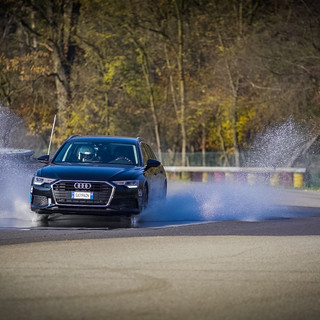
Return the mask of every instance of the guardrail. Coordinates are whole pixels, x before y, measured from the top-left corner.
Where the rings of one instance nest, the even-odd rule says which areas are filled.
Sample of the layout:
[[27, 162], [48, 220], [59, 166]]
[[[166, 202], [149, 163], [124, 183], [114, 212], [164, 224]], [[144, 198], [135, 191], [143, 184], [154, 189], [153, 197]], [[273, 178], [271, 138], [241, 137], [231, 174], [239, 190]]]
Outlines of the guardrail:
[[23, 159], [30, 158], [34, 153], [35, 152], [31, 150], [21, 149], [3, 148], [0, 148], [0, 158], [5, 159], [13, 159], [13, 158], [18, 159], [25, 158]]
[[215, 182], [219, 183], [224, 182], [233, 182], [246, 183], [251, 185], [258, 184], [268, 184], [274, 186], [280, 185], [287, 187], [301, 188], [303, 185], [304, 176], [306, 173], [306, 168], [265, 168], [243, 167], [190, 167], [166, 166], [165, 169], [170, 180], [181, 180], [179, 179], [201, 182]]

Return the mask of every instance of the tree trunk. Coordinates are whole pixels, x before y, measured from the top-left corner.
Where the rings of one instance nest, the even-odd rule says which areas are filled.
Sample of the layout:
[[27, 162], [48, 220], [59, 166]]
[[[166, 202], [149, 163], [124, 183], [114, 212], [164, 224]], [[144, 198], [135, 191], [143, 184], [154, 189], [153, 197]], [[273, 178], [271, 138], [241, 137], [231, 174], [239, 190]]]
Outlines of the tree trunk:
[[218, 129], [218, 136], [220, 140], [220, 146], [222, 150], [224, 158], [223, 166], [230, 166], [228, 158], [226, 151], [225, 145], [223, 137], [221, 133], [221, 127], [219, 124]]
[[176, 115], [177, 119], [179, 118], [179, 114], [177, 102], [176, 95], [174, 87], [174, 83], [172, 73], [172, 66], [169, 59], [168, 52], [166, 44], [164, 44], [165, 58], [166, 56], [166, 63], [169, 70], [169, 77], [170, 89], [172, 97], [172, 101]]
[[179, 76], [179, 82], [180, 104], [180, 112], [178, 120], [181, 128], [181, 145], [182, 161], [181, 165], [184, 166], [186, 165], [186, 148], [187, 142], [185, 122], [185, 112], [186, 108], [185, 97], [185, 81], [184, 76], [183, 53], [183, 28], [182, 13], [181, 15], [184, 0], [181, 0], [180, 5], [180, 9], [177, 1], [179, 0], [174, 0], [177, 17], [178, 37], [178, 53], [177, 60]]
[[66, 120], [68, 100], [68, 92], [66, 76], [62, 67], [60, 55], [57, 49], [54, 49], [52, 56], [55, 76], [56, 96], [57, 100], [58, 116], [58, 120], [60, 132], [63, 136], [63, 132], [65, 132], [67, 125]]
[[159, 123], [157, 115], [155, 106], [153, 89], [151, 84], [150, 77], [150, 70], [149, 65], [148, 58], [145, 52], [140, 48], [141, 53], [143, 56], [143, 70], [147, 86], [147, 89], [149, 93], [150, 107], [152, 115], [154, 130], [157, 146], [157, 150], [159, 161], [162, 162], [161, 146], [159, 128]]
[[[67, 108], [70, 103], [72, 96], [70, 84], [71, 80], [72, 69], [75, 57], [75, 42], [74, 38], [77, 31], [77, 25], [80, 12], [80, 1], [71, 1], [63, 5], [55, 1], [49, 1], [47, 7], [47, 13], [48, 19], [51, 23], [51, 40], [53, 44], [52, 47], [52, 56], [55, 79], [58, 114], [59, 131], [59, 136], [64, 138], [68, 123], [68, 117]], [[55, 15], [58, 9], [59, 16]]]
[[206, 166], [206, 150], [205, 146], [206, 140], [206, 136], [205, 123], [202, 123], [202, 141], [201, 145], [202, 151], [202, 166]]
[[[235, 163], [233, 164], [237, 167], [241, 166], [240, 165], [240, 160], [238, 142], [236, 128], [236, 111], [238, 95], [239, 80], [238, 76], [236, 80], [233, 79], [229, 62], [226, 56], [224, 54], [224, 60], [231, 90], [233, 99], [232, 101], [232, 105], [229, 111], [229, 119], [232, 125], [232, 139], [234, 151], [234, 157]], [[225, 51], [225, 47], [220, 33], [217, 27], [218, 38], [219, 38], [220, 45], [223, 49], [223, 51]]]
[[232, 130], [232, 136], [234, 152], [235, 164], [236, 168], [240, 166], [240, 158], [238, 142], [237, 136], [236, 125], [236, 115], [237, 97], [237, 89], [233, 97], [233, 100], [232, 107], [230, 111], [230, 118], [232, 125], [233, 129]]
[[297, 150], [288, 162], [286, 166], [288, 167], [292, 167], [296, 162], [298, 158], [302, 155], [306, 154], [306, 153], [320, 136], [318, 134], [314, 136], [308, 141], [299, 149]]

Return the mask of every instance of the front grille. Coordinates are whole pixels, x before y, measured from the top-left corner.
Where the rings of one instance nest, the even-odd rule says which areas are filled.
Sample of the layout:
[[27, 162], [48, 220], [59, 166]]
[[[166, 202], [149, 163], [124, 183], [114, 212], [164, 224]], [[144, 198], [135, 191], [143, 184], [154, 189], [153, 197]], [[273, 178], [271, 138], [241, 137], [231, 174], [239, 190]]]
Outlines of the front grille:
[[113, 199], [110, 205], [111, 206], [120, 206], [124, 208], [138, 208], [138, 203], [136, 199]]
[[46, 196], [33, 195], [33, 205], [40, 206], [44, 206], [48, 205], [48, 201]]
[[133, 208], [137, 208], [139, 207], [137, 199], [135, 193], [130, 190], [130, 189], [126, 191], [128, 192], [121, 192], [115, 193], [113, 198], [110, 204], [111, 207]]
[[[72, 205], [95, 206], [107, 206], [111, 197], [112, 197], [113, 191], [112, 186], [104, 182], [98, 182], [85, 181], [85, 183], [90, 182], [91, 186], [90, 190], [77, 189], [73, 186], [77, 182], [83, 182], [81, 181], [60, 181], [53, 185], [53, 191], [55, 199], [57, 204], [66, 205]], [[88, 200], [84, 199], [71, 199], [71, 193], [76, 191], [93, 192], [93, 199]]]

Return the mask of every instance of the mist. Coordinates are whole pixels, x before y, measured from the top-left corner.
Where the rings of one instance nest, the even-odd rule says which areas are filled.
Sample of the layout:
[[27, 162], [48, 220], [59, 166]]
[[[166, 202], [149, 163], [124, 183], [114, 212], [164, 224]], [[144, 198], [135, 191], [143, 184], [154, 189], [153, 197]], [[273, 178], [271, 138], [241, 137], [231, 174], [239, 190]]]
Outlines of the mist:
[[[151, 203], [148, 209], [141, 214], [139, 218], [140, 223], [149, 222], [165, 222], [165, 226], [175, 222], [183, 223], [190, 222], [194, 223], [198, 222], [227, 220], [256, 221], [273, 218], [288, 217], [292, 216], [288, 207], [282, 206], [281, 210], [276, 209], [279, 203], [278, 189], [265, 185], [249, 185], [235, 182], [227, 183], [185, 183], [169, 181], [169, 190], [166, 202]], [[6, 156], [6, 151], [3, 147], [0, 151], [0, 182], [2, 191], [0, 195], [0, 219], [9, 219], [30, 220], [34, 219], [34, 215], [31, 211], [29, 201], [31, 179], [36, 169], [41, 167], [41, 164], [31, 160]], [[299, 126], [290, 120], [282, 125], [272, 128], [258, 138], [253, 147], [248, 164], [264, 167], [279, 165], [283, 165], [290, 160], [293, 150], [310, 138], [302, 132]]]

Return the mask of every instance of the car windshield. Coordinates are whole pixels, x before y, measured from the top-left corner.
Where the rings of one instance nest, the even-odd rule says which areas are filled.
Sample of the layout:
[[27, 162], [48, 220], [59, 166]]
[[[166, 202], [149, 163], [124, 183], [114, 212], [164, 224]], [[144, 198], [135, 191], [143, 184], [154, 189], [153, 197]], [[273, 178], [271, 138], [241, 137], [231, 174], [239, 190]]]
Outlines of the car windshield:
[[134, 165], [139, 165], [138, 157], [136, 145], [132, 144], [115, 142], [108, 142], [82, 141], [71, 141], [66, 143], [53, 160], [53, 163], [57, 164], [68, 163], [77, 163], [81, 164], [85, 163], [96, 164], [107, 164]]

